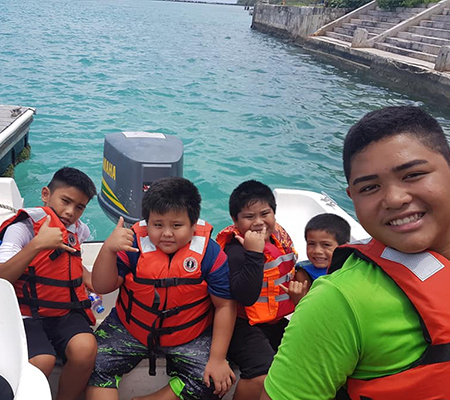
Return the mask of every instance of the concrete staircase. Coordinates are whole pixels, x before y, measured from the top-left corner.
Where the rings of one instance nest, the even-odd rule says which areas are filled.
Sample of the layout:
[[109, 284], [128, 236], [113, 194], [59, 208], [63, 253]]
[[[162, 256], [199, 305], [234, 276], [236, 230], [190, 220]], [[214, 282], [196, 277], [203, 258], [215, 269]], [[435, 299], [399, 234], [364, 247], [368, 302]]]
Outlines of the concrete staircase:
[[450, 8], [445, 8], [440, 14], [431, 16], [430, 19], [420, 21], [418, 26], [412, 26], [405, 31], [399, 32], [394, 37], [386, 37], [383, 42], [378, 42], [374, 44], [375, 48], [397, 54], [430, 62], [435, 63], [441, 47], [446, 45], [450, 45]]
[[394, 10], [385, 10], [378, 8], [378, 7], [372, 10], [368, 10], [364, 13], [357, 16], [357, 18], [353, 18], [348, 22], [344, 23], [340, 26], [336, 26], [332, 30], [325, 33], [325, 36], [350, 44], [351, 44], [355, 30], [358, 28], [364, 28], [369, 32], [368, 39], [373, 38], [383, 33], [389, 29], [425, 10], [425, 6], [422, 8], [398, 8]]

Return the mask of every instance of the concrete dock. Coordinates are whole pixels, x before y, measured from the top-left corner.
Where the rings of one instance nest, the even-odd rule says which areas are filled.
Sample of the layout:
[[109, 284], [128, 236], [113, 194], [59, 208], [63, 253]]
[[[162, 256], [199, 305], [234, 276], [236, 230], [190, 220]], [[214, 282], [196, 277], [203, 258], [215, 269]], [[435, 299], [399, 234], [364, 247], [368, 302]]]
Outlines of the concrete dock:
[[34, 108], [9, 105], [0, 105], [0, 176], [12, 176], [14, 166], [28, 157], [30, 149], [28, 138], [30, 126], [33, 120], [33, 116], [36, 112]]
[[288, 7], [265, 5], [256, 5], [251, 28], [267, 33], [287, 38], [334, 65], [345, 69], [356, 70], [383, 84], [387, 83], [389, 87], [417, 99], [447, 107], [450, 103], [450, 0], [440, 0], [433, 4], [415, 8], [399, 8], [391, 10], [383, 10], [373, 1], [358, 9], [340, 16], [335, 16], [336, 9], [312, 7]]

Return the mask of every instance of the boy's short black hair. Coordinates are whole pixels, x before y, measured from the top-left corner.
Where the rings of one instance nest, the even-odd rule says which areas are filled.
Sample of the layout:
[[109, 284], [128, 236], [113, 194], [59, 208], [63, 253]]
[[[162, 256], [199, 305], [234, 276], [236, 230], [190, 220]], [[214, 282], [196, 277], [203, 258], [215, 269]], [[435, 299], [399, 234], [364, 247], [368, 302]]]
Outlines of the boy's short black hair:
[[200, 216], [201, 204], [201, 196], [196, 186], [190, 181], [184, 178], [178, 177], [167, 177], [159, 180], [153, 183], [145, 194], [142, 201], [142, 217], [148, 222], [151, 211], [161, 215], [171, 211], [180, 212], [186, 211], [192, 225], [196, 223]]
[[307, 233], [311, 231], [324, 231], [331, 235], [335, 237], [336, 242], [340, 245], [350, 242], [350, 234], [351, 228], [348, 222], [343, 218], [335, 214], [329, 213], [324, 213], [315, 216], [309, 220], [305, 228], [305, 240], [307, 240]]
[[245, 207], [250, 206], [259, 201], [262, 202], [266, 202], [272, 209], [275, 214], [276, 210], [276, 202], [272, 190], [267, 185], [255, 180], [249, 180], [242, 183], [235, 188], [229, 198], [229, 208], [230, 216], [236, 221], [240, 211]]
[[90, 200], [97, 194], [95, 185], [91, 179], [91, 178], [81, 171], [75, 168], [67, 167], [63, 167], [54, 174], [50, 182], [47, 186], [51, 192], [55, 190], [62, 187], [75, 187], [87, 196]]
[[344, 142], [343, 156], [344, 172], [348, 183], [351, 172], [351, 162], [354, 156], [366, 148], [370, 144], [392, 136], [403, 134], [408, 134], [417, 139], [425, 146], [432, 151], [442, 155], [450, 166], [450, 148], [442, 128], [436, 119], [418, 107], [410, 106], [393, 106], [374, 111], [367, 114], [358, 122], [350, 128]]

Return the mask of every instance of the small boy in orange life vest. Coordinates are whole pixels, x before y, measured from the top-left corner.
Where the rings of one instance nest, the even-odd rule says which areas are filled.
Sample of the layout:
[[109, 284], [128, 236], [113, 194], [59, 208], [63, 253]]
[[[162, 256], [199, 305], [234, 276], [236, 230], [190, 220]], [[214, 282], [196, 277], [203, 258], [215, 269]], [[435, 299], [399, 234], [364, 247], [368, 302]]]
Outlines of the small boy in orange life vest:
[[235, 400], [247, 400], [258, 399], [263, 387], [263, 381], [268, 371], [288, 321], [285, 316], [293, 312], [295, 305], [307, 290], [306, 282], [293, 282], [296, 255], [291, 238], [287, 233], [275, 220], [276, 205], [274, 196], [269, 186], [254, 180], [241, 183], [232, 193], [229, 200], [229, 210], [234, 224], [221, 231], [217, 237], [217, 241], [228, 255], [230, 270], [231, 292], [238, 302], [238, 316], [228, 355], [240, 368], [240, 377], [234, 397]]
[[350, 226], [346, 220], [336, 214], [328, 213], [324, 213], [315, 216], [309, 220], [305, 227], [305, 238], [308, 261], [302, 261], [296, 264], [296, 281], [302, 281], [307, 280], [310, 287], [315, 279], [326, 274], [329, 266], [331, 262], [334, 250], [339, 246], [350, 242]]
[[85, 387], [94, 365], [97, 349], [96, 340], [89, 325], [95, 324], [95, 319], [91, 311], [84, 282], [90, 281], [89, 273], [83, 268], [80, 253], [80, 244], [90, 236], [89, 228], [79, 220], [91, 198], [96, 194], [95, 185], [89, 177], [77, 169], [65, 167], [55, 173], [48, 186], [44, 187], [41, 194], [44, 207], [28, 208], [20, 211], [0, 227], [0, 238], [3, 242], [0, 248], [0, 276], [14, 284], [24, 321], [30, 362], [41, 370], [48, 377], [52, 372], [57, 355], [61, 356], [65, 363], [60, 378], [57, 400], [76, 400]]
[[151, 185], [142, 202], [142, 220], [129, 229], [124, 227], [122, 217], [102, 248], [93, 268], [93, 285], [97, 293], [108, 293], [120, 287], [116, 306], [96, 331], [99, 350], [94, 371], [89, 382], [86, 394], [88, 400], [119, 400], [118, 384], [122, 375], [130, 371], [144, 358], [148, 358], [150, 363], [150, 375], [155, 375], [155, 361], [156, 351], [162, 351], [166, 356], [168, 373], [171, 377], [168, 385], [152, 394], [138, 398], [142, 400], [215, 399], [223, 396], [231, 387], [236, 377], [227, 363], [226, 356], [236, 317], [236, 304], [231, 298], [227, 257], [217, 244], [210, 238], [212, 226], [199, 218], [201, 198], [197, 188], [188, 179], [172, 177], [159, 180]]
[[357, 243], [341, 246], [336, 249], [327, 275], [317, 280], [292, 317], [265, 382], [265, 391], [260, 399], [309, 399], [326, 400], [335, 398], [337, 391], [343, 388], [352, 400], [421, 400], [450, 399], [450, 359], [448, 350], [450, 346], [450, 148], [442, 128], [434, 118], [417, 106], [386, 107], [369, 113], [351, 127], [344, 141], [343, 154], [344, 173], [348, 184], [347, 192], [353, 202], [357, 216], [362, 226], [373, 237]]

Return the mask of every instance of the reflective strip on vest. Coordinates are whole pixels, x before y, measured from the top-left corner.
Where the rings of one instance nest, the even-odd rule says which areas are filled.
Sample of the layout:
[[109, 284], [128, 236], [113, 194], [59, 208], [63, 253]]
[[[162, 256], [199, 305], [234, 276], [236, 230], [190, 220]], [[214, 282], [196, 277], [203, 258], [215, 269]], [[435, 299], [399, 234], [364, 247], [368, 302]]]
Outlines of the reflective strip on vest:
[[140, 237], [140, 244], [142, 251], [142, 253], [147, 253], [156, 251], [156, 247], [151, 241], [148, 236], [143, 236], [145, 237]]
[[189, 249], [199, 254], [202, 254], [205, 246], [206, 238], [202, 236], [193, 236], [191, 242]]
[[23, 210], [30, 216], [30, 217], [35, 223], [47, 216], [47, 213], [41, 208], [27, 208]]
[[372, 241], [372, 237], [369, 237], [364, 239], [352, 241], [348, 244], [355, 245], [360, 245], [358, 244], [364, 245], [370, 243]]
[[274, 260], [264, 264], [264, 270], [267, 270], [276, 267], [282, 263], [288, 261], [294, 260], [295, 255], [294, 253], [290, 253], [281, 256]]
[[422, 253], [410, 254], [403, 253], [389, 247], [386, 247], [381, 255], [381, 258], [395, 262], [405, 266], [407, 268], [423, 282], [424, 281], [432, 276], [439, 271], [444, 268], [444, 265], [431, 254], [427, 252]]
[[[284, 301], [289, 299], [290, 298], [288, 294], [284, 294], [276, 296], [275, 297], [275, 301], [278, 302]], [[258, 298], [257, 302], [262, 303], [266, 303], [269, 301], [267, 296], [262, 296]]]
[[205, 226], [206, 223], [205, 220], [201, 219], [198, 219], [197, 224], [197, 225], [204, 226]]
[[147, 222], [144, 220], [140, 220], [139, 222], [139, 226], [147, 226]]
[[[279, 278], [274, 281], [274, 285], [277, 286], [287, 282], [290, 282], [292, 279], [292, 275], [290, 272], [285, 275]], [[268, 286], [268, 282], [266, 281], [264, 281], [262, 285], [263, 289], [264, 288]]]

